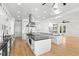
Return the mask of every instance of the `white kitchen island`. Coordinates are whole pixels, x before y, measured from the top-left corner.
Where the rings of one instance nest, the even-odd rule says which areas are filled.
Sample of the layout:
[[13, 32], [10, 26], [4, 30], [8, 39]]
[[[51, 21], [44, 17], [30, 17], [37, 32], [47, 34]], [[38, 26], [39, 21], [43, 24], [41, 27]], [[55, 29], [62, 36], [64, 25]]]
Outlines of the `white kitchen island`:
[[42, 54], [47, 52], [51, 50], [51, 39], [43, 39], [45, 40], [34, 41], [33, 51], [35, 55], [42, 55]]
[[[40, 35], [35, 35], [31, 36], [28, 40], [28, 43], [32, 50], [35, 56], [36, 55], [38, 55], [36, 56], [41, 55], [45, 53], [50, 51], [51, 49], [51, 38], [50, 40], [48, 36]], [[30, 36], [29, 34], [28, 37]]]

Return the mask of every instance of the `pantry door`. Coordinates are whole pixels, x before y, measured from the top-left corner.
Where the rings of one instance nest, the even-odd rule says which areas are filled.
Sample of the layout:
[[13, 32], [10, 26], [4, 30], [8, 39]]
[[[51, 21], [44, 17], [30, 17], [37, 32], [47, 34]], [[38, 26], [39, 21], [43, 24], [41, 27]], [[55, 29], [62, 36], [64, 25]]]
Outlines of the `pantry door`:
[[22, 37], [22, 23], [20, 19], [19, 21], [15, 21], [15, 31], [14, 29], [15, 33], [15, 37]]

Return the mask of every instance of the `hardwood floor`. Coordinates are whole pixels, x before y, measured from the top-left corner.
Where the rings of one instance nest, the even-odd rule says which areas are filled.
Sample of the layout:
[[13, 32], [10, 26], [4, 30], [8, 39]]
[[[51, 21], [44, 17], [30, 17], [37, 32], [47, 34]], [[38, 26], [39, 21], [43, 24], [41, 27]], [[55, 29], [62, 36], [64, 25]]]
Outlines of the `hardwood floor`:
[[9, 55], [14, 56], [27, 56], [25, 55], [29, 56], [32, 56], [33, 54], [31, 50], [28, 45], [27, 45], [25, 41], [24, 41], [20, 38], [16, 38], [15, 42], [14, 42], [12, 47], [11, 54]]
[[67, 36], [65, 40], [64, 37], [61, 45], [52, 44], [52, 48], [50, 52], [44, 54], [42, 55], [49, 56], [79, 56], [79, 37], [72, 37], [68, 36], [70, 37]]
[[[40, 56], [79, 56], [79, 37], [73, 37], [67, 36], [65, 40], [64, 37], [61, 45], [57, 45], [53, 43], [52, 46], [52, 47], [51, 51], [48, 52]], [[16, 38], [16, 39], [12, 47], [11, 54], [11, 56], [30, 56], [34, 55], [28, 45], [29, 44], [24, 43], [26, 42], [24, 41], [20, 38]]]

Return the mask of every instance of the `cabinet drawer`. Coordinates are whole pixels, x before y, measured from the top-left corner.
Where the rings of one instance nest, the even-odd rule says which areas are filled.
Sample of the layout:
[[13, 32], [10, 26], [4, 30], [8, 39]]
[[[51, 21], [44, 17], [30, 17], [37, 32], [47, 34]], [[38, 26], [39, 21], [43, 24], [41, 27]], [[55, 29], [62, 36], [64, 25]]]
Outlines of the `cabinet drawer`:
[[62, 42], [62, 36], [54, 36], [52, 40], [53, 43], [57, 44], [61, 44]]

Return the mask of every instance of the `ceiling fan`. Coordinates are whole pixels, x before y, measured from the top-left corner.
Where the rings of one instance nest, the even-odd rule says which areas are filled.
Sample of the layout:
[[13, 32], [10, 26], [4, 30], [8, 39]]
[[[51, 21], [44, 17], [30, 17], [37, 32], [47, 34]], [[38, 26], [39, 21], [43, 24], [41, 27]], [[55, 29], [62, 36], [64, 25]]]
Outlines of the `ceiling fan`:
[[[44, 3], [41, 5], [46, 5], [48, 3]], [[53, 3], [52, 7], [56, 4], [54, 3]]]
[[64, 6], [68, 4], [67, 3], [63, 3]]
[[[67, 3], [63, 3], [62, 2], [63, 6], [67, 5]], [[48, 3], [44, 3], [41, 5], [46, 5]], [[52, 7], [55, 7], [53, 6], [57, 3], [53, 3]]]
[[70, 21], [63, 20], [61, 23], [70, 23]]
[[47, 4], [45, 3], [41, 4], [43, 5]]

